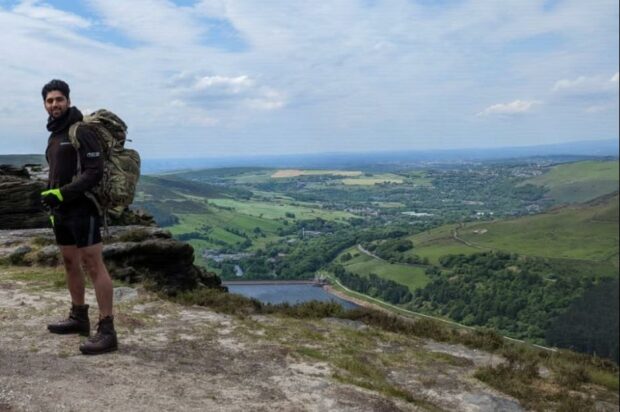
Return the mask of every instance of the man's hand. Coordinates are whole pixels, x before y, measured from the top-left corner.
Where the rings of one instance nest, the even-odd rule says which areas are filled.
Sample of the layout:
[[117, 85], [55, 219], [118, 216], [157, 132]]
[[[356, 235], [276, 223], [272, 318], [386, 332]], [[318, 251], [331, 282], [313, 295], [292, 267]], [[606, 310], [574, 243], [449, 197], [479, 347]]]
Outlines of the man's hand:
[[57, 208], [63, 201], [63, 197], [60, 189], [52, 189], [41, 192], [41, 201], [44, 206], [48, 208], [53, 209]]

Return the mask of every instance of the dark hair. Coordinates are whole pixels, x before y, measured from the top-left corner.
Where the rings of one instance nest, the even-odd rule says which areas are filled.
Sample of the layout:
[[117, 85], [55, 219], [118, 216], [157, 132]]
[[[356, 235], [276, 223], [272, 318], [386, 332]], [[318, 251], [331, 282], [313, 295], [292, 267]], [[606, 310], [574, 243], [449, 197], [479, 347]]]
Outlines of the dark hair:
[[60, 92], [69, 100], [70, 90], [69, 86], [65, 81], [54, 79], [49, 82], [43, 86], [42, 91], [42, 96], [44, 101], [48, 93], [56, 90]]

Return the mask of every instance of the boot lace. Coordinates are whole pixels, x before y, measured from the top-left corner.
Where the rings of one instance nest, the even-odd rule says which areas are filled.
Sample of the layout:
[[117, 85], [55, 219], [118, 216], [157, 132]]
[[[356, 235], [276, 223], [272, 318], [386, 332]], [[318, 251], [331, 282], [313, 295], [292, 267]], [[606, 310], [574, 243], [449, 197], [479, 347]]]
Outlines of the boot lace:
[[103, 337], [106, 336], [102, 333], [101, 328], [101, 321], [98, 321], [96, 325], [96, 330], [97, 330], [96, 334], [88, 338], [88, 341], [95, 343], [100, 341], [105, 338]]

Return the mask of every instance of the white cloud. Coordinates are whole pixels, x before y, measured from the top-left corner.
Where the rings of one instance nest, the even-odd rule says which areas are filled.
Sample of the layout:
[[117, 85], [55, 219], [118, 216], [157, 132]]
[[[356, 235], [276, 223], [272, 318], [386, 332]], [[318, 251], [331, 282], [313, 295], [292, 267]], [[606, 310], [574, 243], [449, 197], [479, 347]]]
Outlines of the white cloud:
[[523, 101], [525, 100], [516, 100], [509, 103], [501, 103], [492, 105], [477, 114], [478, 116], [499, 115], [504, 115], [519, 114], [524, 113], [529, 111], [536, 105], [542, 104], [542, 102], [537, 100]]
[[556, 82], [553, 88], [553, 91], [567, 94], [576, 94], [580, 95], [589, 94], [596, 94], [612, 92], [618, 90], [618, 71], [611, 78], [603, 76], [580, 76], [574, 79], [563, 79]]
[[250, 108], [261, 110], [273, 110], [280, 109], [284, 107], [286, 103], [286, 98], [284, 94], [275, 90], [268, 88], [262, 88], [258, 96], [250, 99], [246, 99], [246, 102]]
[[241, 107], [260, 110], [276, 110], [284, 107], [286, 103], [285, 94], [273, 88], [261, 84], [247, 75], [230, 76], [218, 75], [194, 75], [186, 72], [173, 76], [169, 84], [176, 98], [172, 104], [178, 107], [186, 105], [190, 102], [193, 107], [201, 107], [213, 113], [224, 114], [221, 112]]
[[104, 24], [122, 32], [132, 39], [149, 44], [169, 47], [184, 48], [198, 42], [200, 38], [206, 31], [195, 18], [190, 8], [181, 8], [166, 0], [134, 0], [130, 1], [120, 0], [89, 0], [90, 4], [101, 14]]
[[235, 77], [230, 77], [215, 75], [217, 76], [205, 76], [198, 79], [193, 87], [196, 90], [207, 90], [216, 89], [223, 90], [228, 93], [237, 94], [249, 89], [254, 85], [254, 81], [246, 75], [243, 75]]
[[50, 23], [57, 24], [67, 27], [86, 28], [91, 27], [91, 22], [75, 14], [56, 9], [49, 5], [38, 0], [23, 0], [13, 8], [13, 12], [20, 15], [34, 19], [42, 20]]

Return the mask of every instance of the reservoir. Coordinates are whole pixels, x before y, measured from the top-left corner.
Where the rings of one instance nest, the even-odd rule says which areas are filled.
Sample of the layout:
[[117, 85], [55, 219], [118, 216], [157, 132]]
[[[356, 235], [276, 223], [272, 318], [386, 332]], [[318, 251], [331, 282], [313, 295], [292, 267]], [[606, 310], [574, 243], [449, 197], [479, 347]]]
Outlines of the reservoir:
[[320, 287], [309, 284], [272, 283], [258, 284], [243, 284], [232, 282], [224, 282], [224, 285], [228, 287], [229, 292], [239, 294], [256, 299], [264, 303], [271, 303], [276, 304], [286, 302], [290, 304], [294, 304], [313, 300], [324, 301], [334, 301], [342, 305], [346, 309], [350, 309], [358, 306], [325, 291]]

